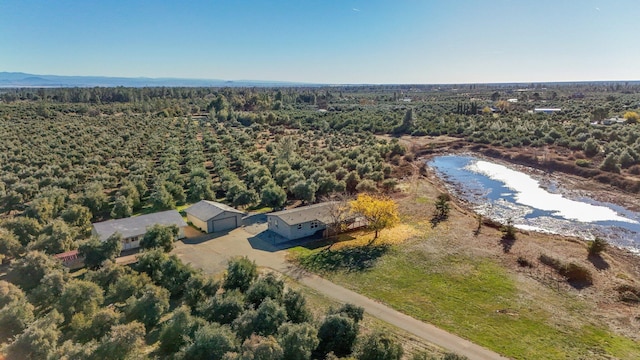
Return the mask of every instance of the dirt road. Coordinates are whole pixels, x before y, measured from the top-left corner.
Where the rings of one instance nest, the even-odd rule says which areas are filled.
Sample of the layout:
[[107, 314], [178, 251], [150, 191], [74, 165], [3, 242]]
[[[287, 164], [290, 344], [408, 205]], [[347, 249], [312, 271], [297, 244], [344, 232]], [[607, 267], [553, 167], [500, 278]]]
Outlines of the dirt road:
[[[340, 302], [348, 302], [363, 307], [367, 313], [429, 342], [473, 360], [506, 359], [498, 354], [438, 328], [432, 325], [424, 323], [397, 311], [387, 306], [331, 282], [311, 273], [306, 272], [286, 261], [286, 253], [285, 248], [274, 245], [275, 234], [260, 232], [265, 229], [259, 224], [253, 224], [244, 228], [239, 228], [225, 234], [214, 236], [210, 234], [194, 239], [188, 239], [177, 243], [174, 252], [184, 261], [209, 273], [218, 273], [225, 270], [228, 259], [238, 256], [246, 256], [255, 261], [258, 266], [269, 268], [282, 273], [295, 279], [304, 285]], [[288, 244], [289, 247], [296, 244]]]

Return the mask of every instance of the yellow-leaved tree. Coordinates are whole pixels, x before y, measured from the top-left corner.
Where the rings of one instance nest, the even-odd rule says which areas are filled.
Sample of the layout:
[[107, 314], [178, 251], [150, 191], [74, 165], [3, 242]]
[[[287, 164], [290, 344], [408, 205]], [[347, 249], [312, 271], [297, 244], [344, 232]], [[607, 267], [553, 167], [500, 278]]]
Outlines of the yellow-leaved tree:
[[368, 223], [370, 229], [375, 231], [375, 235], [373, 240], [377, 239], [380, 230], [394, 226], [399, 220], [397, 204], [392, 199], [364, 194], [359, 194], [357, 199], [350, 202], [351, 212], [357, 215], [364, 217]]
[[627, 111], [623, 116], [627, 123], [633, 124], [637, 123], [640, 119], [640, 116], [637, 112], [633, 111]]

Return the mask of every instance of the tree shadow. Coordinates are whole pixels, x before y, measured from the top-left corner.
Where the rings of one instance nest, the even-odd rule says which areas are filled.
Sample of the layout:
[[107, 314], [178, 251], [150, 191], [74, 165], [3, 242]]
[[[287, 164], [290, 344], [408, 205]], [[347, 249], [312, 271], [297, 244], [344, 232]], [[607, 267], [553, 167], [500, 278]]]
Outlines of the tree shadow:
[[514, 237], [506, 236], [502, 236], [500, 242], [501, 245], [504, 253], [509, 253], [511, 249], [515, 243], [516, 239]]
[[589, 287], [593, 285], [593, 282], [589, 280], [566, 280], [569, 285], [577, 290], [581, 290]]
[[357, 247], [347, 247], [336, 250], [332, 250], [326, 249], [312, 254], [299, 259], [300, 265], [306, 269], [318, 272], [331, 272], [341, 270], [352, 272], [362, 271], [373, 267], [378, 259], [386, 253], [389, 249], [389, 245], [382, 244], [380, 245], [373, 245]]
[[587, 259], [599, 270], [606, 270], [610, 268], [610, 266], [606, 260], [602, 258], [603, 257], [599, 254], [592, 254], [587, 257]]
[[434, 228], [440, 223], [446, 220], [447, 220], [448, 216], [434, 215], [433, 215], [430, 221], [432, 228]]

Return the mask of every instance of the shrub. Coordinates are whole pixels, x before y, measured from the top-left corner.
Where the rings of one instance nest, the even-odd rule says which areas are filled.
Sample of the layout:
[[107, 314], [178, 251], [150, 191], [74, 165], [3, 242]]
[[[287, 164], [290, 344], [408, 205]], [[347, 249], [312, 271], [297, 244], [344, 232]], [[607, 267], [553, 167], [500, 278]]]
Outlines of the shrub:
[[527, 259], [524, 257], [520, 256], [517, 258], [517, 262], [519, 266], [524, 267], [533, 268], [533, 264]]
[[589, 242], [588, 245], [588, 254], [592, 256], [599, 255], [605, 250], [606, 250], [608, 243], [603, 239], [597, 236], [594, 240]]
[[357, 359], [360, 360], [401, 360], [403, 353], [403, 347], [387, 334], [383, 333], [375, 333], [366, 337], [358, 352]]
[[620, 300], [627, 303], [636, 303], [634, 304], [640, 303], [640, 288], [625, 284], [617, 287], [616, 290], [618, 292]]
[[564, 263], [561, 261], [552, 257], [542, 254], [539, 258], [540, 262], [555, 269], [561, 276], [565, 277], [568, 282], [573, 282], [587, 284], [589, 285], [593, 283], [593, 281], [591, 273], [588, 269], [581, 265], [573, 263]]
[[590, 167], [591, 165], [591, 161], [584, 159], [579, 159], [575, 161], [575, 164], [580, 167]]
[[502, 234], [502, 239], [505, 240], [515, 240], [516, 238], [516, 229], [511, 218], [509, 218], [508, 220], [507, 218], [507, 223], [503, 225], [500, 229], [503, 235]]

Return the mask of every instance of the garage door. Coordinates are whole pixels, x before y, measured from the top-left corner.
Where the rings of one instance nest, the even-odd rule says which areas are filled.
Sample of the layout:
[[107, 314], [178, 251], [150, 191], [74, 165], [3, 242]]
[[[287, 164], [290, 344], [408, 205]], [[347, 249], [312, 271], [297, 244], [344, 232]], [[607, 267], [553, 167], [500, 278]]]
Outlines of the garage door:
[[237, 227], [236, 217], [228, 217], [230, 218], [225, 218], [221, 219], [213, 220], [213, 232], [218, 232], [233, 229]]

